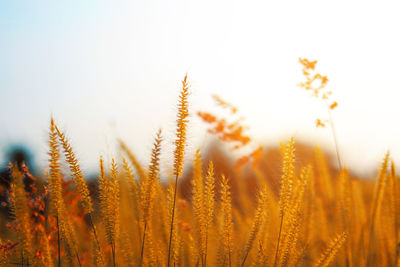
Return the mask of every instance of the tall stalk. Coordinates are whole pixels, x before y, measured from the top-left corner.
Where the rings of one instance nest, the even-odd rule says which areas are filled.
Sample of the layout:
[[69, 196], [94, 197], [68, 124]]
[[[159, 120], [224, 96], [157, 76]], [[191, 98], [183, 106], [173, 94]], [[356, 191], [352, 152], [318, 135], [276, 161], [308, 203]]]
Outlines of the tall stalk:
[[338, 140], [335, 127], [333, 120], [332, 112], [331, 111], [329, 107], [328, 108], [329, 118], [330, 118], [329, 120], [331, 128], [332, 135], [334, 140], [336, 155], [338, 163], [339, 169], [342, 170], [343, 168], [342, 160], [340, 154], [339, 146], [338, 144]]
[[172, 216], [170, 230], [169, 242], [168, 255], [168, 266], [170, 266], [170, 257], [171, 251], [172, 239], [173, 229], [175, 213], [176, 200], [177, 190], [178, 176], [176, 176], [174, 188], [174, 198], [172, 212]]
[[174, 222], [176, 203], [177, 188], [178, 178], [182, 176], [183, 166], [184, 153], [186, 137], [186, 129], [188, 121], [187, 118], [189, 114], [188, 109], [188, 94], [189, 86], [187, 80], [187, 76], [186, 74], [182, 82], [182, 88], [179, 97], [177, 121], [176, 135], [174, 157], [174, 171], [175, 179], [174, 194], [174, 198], [172, 210], [172, 216], [171, 220], [169, 241], [168, 252], [168, 262], [167, 266], [170, 267], [170, 261], [171, 251], [172, 239], [174, 228]]
[[59, 218], [58, 216], [56, 217], [57, 223], [57, 240], [58, 256], [58, 266], [61, 267], [61, 252], [60, 239], [59, 222]]
[[281, 232], [282, 232], [283, 222], [284, 217], [282, 213], [281, 219], [279, 232], [278, 237], [276, 249], [275, 253], [274, 266], [275, 267], [277, 262], [277, 258], [280, 244]]
[[144, 228], [142, 241], [141, 250], [140, 264], [139, 266], [141, 267], [143, 262], [144, 250], [145, 237], [147, 225], [147, 222], [145, 222]]

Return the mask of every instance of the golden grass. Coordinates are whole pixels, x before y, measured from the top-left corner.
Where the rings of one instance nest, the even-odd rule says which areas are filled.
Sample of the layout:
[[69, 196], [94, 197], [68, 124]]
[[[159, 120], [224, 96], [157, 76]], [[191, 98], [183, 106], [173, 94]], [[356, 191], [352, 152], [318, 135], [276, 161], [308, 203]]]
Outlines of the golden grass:
[[[210, 151], [205, 158], [198, 149], [190, 167], [184, 169], [186, 135], [189, 111], [188, 105], [189, 85], [185, 75], [179, 98], [175, 150], [173, 155], [172, 178], [160, 170], [161, 130], [156, 136], [148, 168], [142, 166], [125, 143], [119, 139], [122, 154], [106, 165], [101, 157], [99, 175], [96, 181], [85, 180], [75, 155], [66, 137], [52, 119], [50, 125], [49, 152], [49, 165], [46, 179], [33, 177], [25, 166], [10, 165], [12, 180], [10, 188], [5, 191], [9, 196], [7, 205], [11, 206], [11, 216], [3, 216], [0, 221], [8, 227], [1, 232], [0, 247], [0, 266], [44, 266], [281, 266], [398, 266], [399, 261], [400, 185], [393, 162], [388, 153], [384, 158], [375, 185], [369, 180], [356, 177], [346, 168], [336, 168], [320, 148], [304, 149], [291, 138], [278, 149], [266, 149], [253, 142], [238, 119], [231, 123], [206, 112], [198, 112], [199, 116], [211, 126], [210, 132], [231, 145], [232, 152], [249, 145], [253, 151], [234, 162], [226, 155]], [[301, 86], [318, 96], [329, 97], [320, 91], [326, 86], [327, 78], [321, 75], [311, 76], [317, 62], [302, 59], [304, 76], [308, 79]], [[228, 110], [233, 117], [239, 109], [214, 95], [217, 105]], [[60, 148], [63, 152], [72, 180], [66, 177], [61, 163]], [[312, 85], [317, 79], [322, 81], [318, 88]], [[329, 108], [333, 109], [338, 104], [334, 101]]]

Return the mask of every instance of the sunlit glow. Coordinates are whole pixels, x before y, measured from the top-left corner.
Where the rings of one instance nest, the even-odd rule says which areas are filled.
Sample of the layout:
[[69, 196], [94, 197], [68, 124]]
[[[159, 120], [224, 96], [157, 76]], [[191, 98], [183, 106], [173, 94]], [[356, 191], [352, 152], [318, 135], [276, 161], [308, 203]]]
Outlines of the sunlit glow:
[[[162, 127], [167, 143], [172, 144], [176, 110], [175, 101], [178, 95], [182, 78], [187, 73], [192, 92], [189, 98], [191, 113], [188, 134], [192, 150], [209, 139], [195, 114], [198, 110], [213, 110], [212, 94], [217, 94], [237, 107], [243, 115], [250, 134], [261, 143], [274, 144], [292, 135], [298, 140], [317, 142], [333, 152], [332, 136], [328, 128], [315, 128], [316, 118], [327, 118], [326, 108], [296, 85], [303, 80], [302, 69], [297, 60], [301, 57], [318, 60], [318, 69], [330, 79], [327, 86], [340, 106], [333, 113], [344, 163], [354, 169], [363, 172], [372, 171], [388, 148], [396, 163], [400, 160], [399, 92], [400, 84], [400, 37], [396, 33], [400, 24], [397, 1], [381, 1], [379, 5], [368, 1], [307, 1], [123, 1], [117, 3], [92, 1], [52, 2], [1, 2], [0, 7], [1, 94], [0, 119], [0, 148], [11, 142], [23, 142], [35, 148], [38, 155], [44, 155], [40, 161], [44, 166], [46, 158], [47, 125], [52, 114], [61, 127], [67, 130], [83, 166], [89, 169], [97, 167], [97, 155], [111, 156], [115, 149], [116, 138], [121, 137], [134, 149], [145, 163], [149, 157], [152, 141], [158, 129]], [[141, 148], [146, 144], [147, 150]]]

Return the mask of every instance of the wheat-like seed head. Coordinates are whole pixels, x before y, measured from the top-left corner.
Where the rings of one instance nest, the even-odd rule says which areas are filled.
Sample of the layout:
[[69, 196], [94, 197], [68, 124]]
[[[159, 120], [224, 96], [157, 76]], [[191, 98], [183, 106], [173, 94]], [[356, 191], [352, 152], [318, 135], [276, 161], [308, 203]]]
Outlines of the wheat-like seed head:
[[13, 164], [11, 168], [11, 173], [13, 178], [11, 186], [10, 196], [12, 200], [11, 211], [17, 225], [18, 237], [25, 258], [26, 257], [32, 257], [32, 236], [30, 224], [30, 214], [28, 206], [28, 201], [27, 199], [23, 181], [23, 174], [19, 170], [17, 165]]
[[[215, 184], [214, 169], [212, 161], [210, 161], [208, 167], [207, 175], [205, 181], [204, 201], [205, 205], [205, 236], [206, 243], [205, 245], [207, 246], [207, 243], [209, 230], [213, 223], [214, 214], [215, 192]], [[206, 251], [207, 247], [204, 248], [206, 254]]]
[[222, 227], [221, 231], [222, 233], [220, 251], [221, 253], [218, 261], [220, 265], [227, 265], [231, 266], [232, 262], [233, 242], [233, 233], [232, 210], [232, 201], [231, 196], [230, 187], [228, 183], [228, 179], [223, 175], [221, 175], [221, 205]]
[[60, 235], [65, 247], [67, 258], [72, 266], [73, 259], [77, 254], [77, 250], [75, 230], [74, 229], [67, 211], [65, 205], [63, 197], [62, 181], [61, 177], [61, 173], [59, 165], [59, 149], [57, 139], [58, 134], [56, 128], [53, 118], [51, 118], [50, 129], [50, 139], [49, 143], [50, 149], [49, 156], [50, 154], [49, 175], [48, 173], [49, 182], [49, 186], [50, 200], [53, 213], [57, 218], [59, 223], [59, 229]]
[[70, 266], [73, 266], [73, 262], [76, 256], [78, 251], [77, 240], [77, 236], [72, 222], [71, 221], [66, 209], [64, 202], [60, 208], [58, 216], [59, 227], [61, 239], [63, 241], [64, 247], [68, 261]]
[[186, 138], [186, 129], [188, 121], [187, 118], [189, 115], [188, 106], [188, 102], [189, 86], [187, 80], [187, 76], [186, 74], [182, 83], [182, 87], [179, 98], [178, 109], [176, 136], [174, 158], [174, 173], [175, 177], [179, 177], [182, 175], [183, 165], [184, 153]]
[[57, 135], [53, 118], [51, 118], [49, 140], [49, 145], [50, 149], [49, 153], [50, 157], [49, 162], [49, 170], [48, 175], [49, 181], [50, 201], [52, 210], [57, 216], [62, 200], [62, 190], [61, 177], [59, 161], [59, 149], [57, 139]]
[[84, 208], [86, 213], [90, 213], [93, 212], [93, 207], [92, 202], [89, 191], [82, 172], [79, 165], [75, 155], [64, 133], [62, 133], [56, 125], [54, 125], [58, 136], [59, 140], [63, 147], [65, 156], [70, 168], [71, 172], [73, 176], [73, 180], [76, 185], [82, 200], [81, 202]]
[[299, 179], [294, 183], [292, 192], [291, 197], [288, 201], [288, 208], [285, 214], [285, 218], [282, 244], [281, 248], [281, 252], [279, 255], [280, 262], [280, 266], [287, 266], [293, 259], [296, 254], [296, 246], [298, 241], [300, 229], [301, 216], [304, 203], [303, 199], [306, 186], [310, 179], [311, 175], [312, 169], [310, 165], [309, 165], [302, 168]]
[[99, 182], [100, 200], [102, 216], [103, 221], [106, 229], [107, 240], [110, 245], [115, 246], [116, 241], [118, 240], [120, 227], [119, 205], [120, 199], [119, 188], [119, 184], [117, 178], [118, 173], [116, 164], [114, 159], [112, 159], [110, 177], [106, 177], [104, 167], [103, 160], [100, 156], [100, 173]]
[[374, 222], [380, 211], [383, 200], [388, 177], [387, 172], [389, 162], [390, 154], [391, 153], [387, 152], [381, 165], [378, 178], [377, 183], [375, 187], [374, 198], [372, 209], [372, 224], [374, 224]]
[[287, 144], [281, 146], [282, 155], [283, 157], [283, 161], [281, 185], [279, 203], [281, 217], [285, 214], [289, 208], [290, 200], [292, 198], [293, 190], [293, 184], [295, 173], [295, 169], [294, 162], [295, 158], [294, 153], [295, 148], [294, 147], [294, 138], [291, 138]]
[[138, 197], [139, 195], [139, 191], [138, 186], [136, 182], [132, 171], [127, 161], [124, 157], [122, 157], [123, 163], [123, 167], [126, 173], [127, 178], [128, 182], [128, 188], [131, 199], [133, 202], [135, 213], [136, 218], [139, 219], [139, 206], [138, 201], [139, 201]]
[[141, 185], [141, 202], [143, 213], [143, 218], [146, 223], [150, 217], [152, 210], [154, 199], [155, 186], [159, 175], [160, 166], [159, 165], [161, 149], [162, 136], [161, 135], [161, 130], [159, 130], [156, 137], [154, 142], [152, 151], [151, 160], [149, 167], [147, 178]]
[[267, 190], [264, 186], [259, 192], [259, 194], [257, 200], [258, 204], [256, 210], [255, 216], [252, 225], [248, 239], [245, 246], [244, 255], [241, 266], [244, 266], [245, 263], [248, 255], [250, 251], [253, 246], [254, 241], [257, 239], [257, 236], [266, 218], [267, 198]]
[[104, 262], [103, 255], [101, 248], [97, 243], [95, 240], [95, 238], [92, 232], [92, 239], [91, 237], [92, 243], [92, 266], [95, 267], [104, 267], [106, 266]]
[[[193, 164], [192, 193], [193, 191], [192, 198], [192, 206], [195, 223], [197, 229], [198, 241], [198, 247], [203, 247], [203, 241], [205, 222], [205, 217], [204, 200], [205, 202], [204, 193], [204, 188], [202, 168], [202, 164], [200, 151], [197, 148]], [[203, 250], [201, 250], [201, 256], [203, 256]]]
[[333, 260], [336, 254], [341, 247], [345, 241], [347, 237], [347, 233], [343, 232], [335, 237], [329, 244], [327, 248], [324, 250], [319, 259], [314, 266], [317, 267], [325, 267], [329, 265]]

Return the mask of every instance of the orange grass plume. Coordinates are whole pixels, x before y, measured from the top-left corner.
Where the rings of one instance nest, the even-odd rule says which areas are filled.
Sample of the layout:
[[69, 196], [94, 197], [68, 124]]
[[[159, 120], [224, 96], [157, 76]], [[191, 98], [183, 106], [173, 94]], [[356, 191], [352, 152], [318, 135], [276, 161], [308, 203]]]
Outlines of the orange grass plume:
[[183, 166], [184, 153], [186, 138], [186, 130], [188, 121], [187, 117], [189, 116], [188, 103], [189, 86], [187, 80], [187, 76], [186, 74], [182, 82], [182, 88], [179, 97], [176, 134], [177, 137], [175, 141], [174, 162], [174, 175], [179, 178], [182, 174]]

